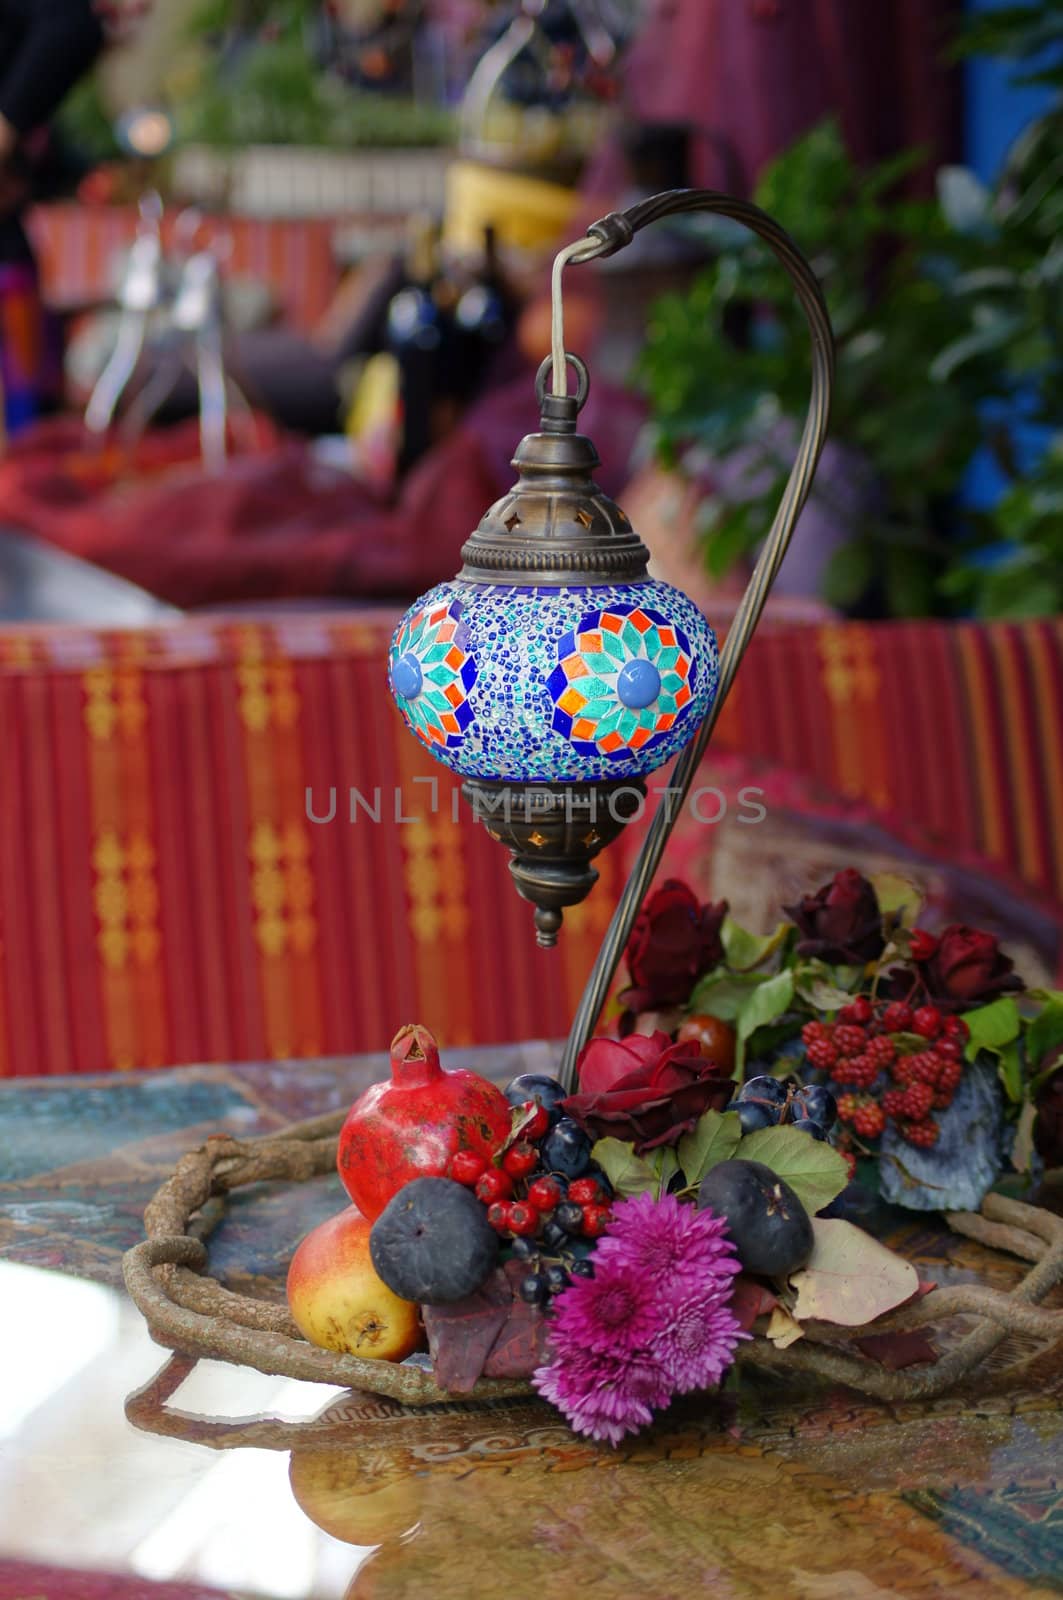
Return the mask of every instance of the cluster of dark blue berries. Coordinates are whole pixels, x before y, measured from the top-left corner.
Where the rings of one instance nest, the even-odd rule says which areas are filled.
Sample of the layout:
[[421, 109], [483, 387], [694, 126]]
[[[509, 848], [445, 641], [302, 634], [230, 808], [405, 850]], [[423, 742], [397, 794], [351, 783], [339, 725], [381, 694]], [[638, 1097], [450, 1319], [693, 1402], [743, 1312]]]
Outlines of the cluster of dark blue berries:
[[803, 1086], [768, 1076], [756, 1076], [740, 1085], [726, 1110], [738, 1113], [743, 1134], [749, 1134], [767, 1127], [790, 1124], [809, 1134], [813, 1139], [827, 1141], [839, 1115], [835, 1098], [825, 1086], [813, 1084]]

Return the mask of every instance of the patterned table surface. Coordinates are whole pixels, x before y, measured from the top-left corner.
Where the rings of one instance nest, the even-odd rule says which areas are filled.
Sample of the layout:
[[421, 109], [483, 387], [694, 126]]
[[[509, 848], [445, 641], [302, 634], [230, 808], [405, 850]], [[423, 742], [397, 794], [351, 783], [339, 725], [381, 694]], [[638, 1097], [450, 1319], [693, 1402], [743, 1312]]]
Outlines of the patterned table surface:
[[[733, 1394], [676, 1408], [648, 1435], [615, 1452], [575, 1440], [543, 1404], [455, 1405], [419, 1413], [362, 1396], [321, 1391], [318, 1415], [311, 1385], [301, 1421], [266, 1413], [231, 1421], [228, 1404], [185, 1409], [172, 1395], [196, 1365], [146, 1348], [135, 1372], [103, 1371], [128, 1419], [107, 1437], [107, 1476], [128, 1484], [150, 1472], [156, 1499], [172, 1479], [199, 1485], [222, 1458], [232, 1467], [283, 1460], [291, 1515], [320, 1542], [310, 1576], [260, 1574], [234, 1586], [205, 1553], [165, 1569], [152, 1540], [122, 1543], [131, 1509], [99, 1511], [96, 1543], [74, 1525], [76, 1508], [95, 1493], [80, 1481], [66, 1512], [72, 1527], [32, 1538], [4, 1516], [5, 1484], [54, 1477], [63, 1426], [78, 1460], [91, 1459], [87, 1400], [69, 1385], [58, 1435], [26, 1424], [4, 1443], [0, 1403], [0, 1600], [245, 1595], [356, 1600], [450, 1600], [450, 1596], [670, 1600], [710, 1593], [736, 1600], [876, 1600], [889, 1595], [1042, 1596], [1063, 1594], [1063, 1362], [1032, 1358], [1018, 1387], [1002, 1394], [988, 1381], [936, 1402], [886, 1406], [838, 1389], [744, 1374]], [[121, 1253], [140, 1236], [143, 1205], [181, 1153], [218, 1129], [249, 1137], [347, 1103], [383, 1067], [380, 1057], [349, 1062], [311, 1061], [0, 1084], [0, 1287], [7, 1261], [119, 1286]], [[211, 1265], [232, 1286], [279, 1298], [293, 1240], [345, 1202], [337, 1179], [241, 1191], [211, 1236]], [[903, 1224], [895, 1237], [928, 1278], [1011, 1282], [1021, 1270], [919, 1220]], [[536, 1044], [464, 1055], [462, 1059], [493, 1076], [550, 1068], [552, 1047]], [[213, 1368], [227, 1398], [248, 1374]], [[146, 1467], [145, 1434], [156, 1452]]]

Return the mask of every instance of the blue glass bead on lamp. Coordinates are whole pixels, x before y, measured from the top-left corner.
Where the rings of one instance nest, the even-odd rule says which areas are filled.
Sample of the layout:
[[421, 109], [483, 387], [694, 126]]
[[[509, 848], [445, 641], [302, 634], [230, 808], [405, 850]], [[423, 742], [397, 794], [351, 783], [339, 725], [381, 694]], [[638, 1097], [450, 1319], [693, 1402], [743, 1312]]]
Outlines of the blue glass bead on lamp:
[[396, 629], [389, 658], [389, 683], [406, 724], [439, 761], [464, 778], [463, 791], [492, 834], [513, 851], [511, 866], [519, 891], [535, 903], [538, 942], [554, 944], [564, 906], [581, 901], [598, 877], [590, 859], [643, 807], [644, 778], [679, 753], [700, 725], [715, 695], [719, 664], [716, 640], [704, 617], [682, 591], [647, 576], [648, 553], [620, 508], [603, 494], [590, 475], [600, 461], [590, 440], [576, 433], [576, 417], [587, 393], [586, 370], [570, 355], [581, 379], [576, 396], [545, 395], [540, 371], [541, 430], [524, 438], [514, 459], [519, 481], [486, 515], [464, 548], [462, 572], [416, 601]]

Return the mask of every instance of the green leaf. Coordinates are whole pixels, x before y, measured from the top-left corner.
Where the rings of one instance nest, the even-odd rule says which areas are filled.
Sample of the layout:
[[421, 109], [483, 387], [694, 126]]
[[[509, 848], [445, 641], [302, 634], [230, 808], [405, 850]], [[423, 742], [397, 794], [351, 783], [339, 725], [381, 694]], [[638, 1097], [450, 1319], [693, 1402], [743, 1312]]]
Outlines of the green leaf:
[[773, 1022], [790, 1006], [794, 996], [794, 976], [792, 970], [786, 969], [763, 981], [749, 994], [736, 1019], [736, 1070], [740, 1071], [744, 1061], [746, 1043], [754, 1031], [762, 1025]]
[[689, 1007], [693, 1013], [703, 1012], [729, 1023], [734, 1023], [748, 1001], [753, 990], [767, 980], [760, 974], [734, 974], [718, 971], [709, 974], [698, 983], [693, 992]]
[[651, 1159], [651, 1163], [655, 1176], [655, 1197], [659, 1200], [667, 1191], [670, 1181], [680, 1170], [680, 1163], [675, 1149], [671, 1146], [665, 1146], [655, 1151]]
[[592, 1157], [605, 1173], [617, 1195], [627, 1197], [650, 1191], [658, 1191], [659, 1174], [652, 1163], [636, 1154], [632, 1144], [610, 1137], [596, 1141], [592, 1151]]
[[1063, 990], [1049, 989], [1041, 987], [1024, 990], [1024, 998], [1038, 1003], [1063, 1005]]
[[991, 222], [991, 193], [969, 168], [955, 165], [945, 165], [938, 169], [936, 180], [938, 197], [942, 212], [951, 227], [961, 233], [978, 231]]
[[856, 605], [870, 585], [874, 574], [875, 559], [873, 547], [867, 539], [857, 537], [847, 542], [835, 551], [821, 581], [822, 596], [828, 603], [842, 610], [847, 610]]
[[1047, 1056], [1063, 1044], [1063, 1001], [1049, 1002], [1028, 1027], [1025, 1036], [1026, 1059], [1032, 1071], [1037, 1071]]
[[963, 1014], [963, 1018], [970, 1030], [970, 1037], [965, 1050], [966, 1059], [972, 1062], [981, 1051], [996, 1058], [998, 1074], [1006, 1095], [1015, 1104], [1024, 1099], [1022, 1060], [1018, 1042], [1022, 1031], [1022, 1018], [1015, 1000], [1008, 996], [1004, 996], [986, 1005]]
[[680, 1138], [678, 1150], [678, 1161], [687, 1185], [692, 1186], [699, 1184], [710, 1169], [721, 1161], [731, 1159], [742, 1139], [741, 1127], [737, 1113], [710, 1110], [700, 1118], [694, 1130]]
[[885, 549], [885, 588], [890, 615], [924, 617], [932, 613], [938, 564], [928, 552], [893, 543]]
[[851, 993], [837, 985], [829, 968], [823, 962], [808, 962], [794, 969], [794, 987], [796, 995], [818, 1011], [833, 1012], [848, 1004], [853, 998]]
[[918, 886], [901, 874], [884, 871], [871, 876], [870, 881], [875, 891], [879, 907], [883, 914], [896, 914], [903, 926], [911, 927], [923, 905], [924, 896]]
[[785, 921], [780, 922], [771, 934], [755, 935], [740, 927], [729, 915], [722, 925], [721, 936], [728, 967], [734, 972], [746, 972], [758, 967], [779, 949], [787, 938], [791, 925]]
[[1014, 1103], [1018, 1104], [1024, 1100], [1023, 1069], [1018, 1041], [1011, 1041], [996, 1052], [998, 1076], [1008, 1098]]
[[735, 1153], [736, 1158], [760, 1161], [790, 1185], [811, 1216], [822, 1209], [846, 1187], [849, 1181], [848, 1166], [842, 1156], [828, 1144], [813, 1139], [796, 1127], [777, 1126], [759, 1130], [743, 1138]]
[[972, 1062], [979, 1050], [984, 1049], [995, 1053], [1020, 1037], [1022, 1023], [1020, 1013], [1014, 999], [1004, 996], [986, 1005], [964, 1013], [963, 1018], [970, 1031], [970, 1036], [966, 1049], [967, 1059]]

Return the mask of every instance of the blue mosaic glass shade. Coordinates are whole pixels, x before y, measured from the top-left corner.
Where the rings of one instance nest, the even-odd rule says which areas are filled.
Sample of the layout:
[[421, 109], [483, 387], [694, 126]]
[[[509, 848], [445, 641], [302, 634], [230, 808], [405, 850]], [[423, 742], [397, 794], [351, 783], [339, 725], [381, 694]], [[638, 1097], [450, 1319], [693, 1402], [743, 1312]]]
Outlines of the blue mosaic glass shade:
[[664, 764], [690, 740], [715, 697], [718, 677], [718, 647], [713, 632], [690, 599], [670, 585], [647, 579], [629, 583], [572, 587], [494, 585], [456, 581], [441, 584], [413, 604], [397, 628], [389, 655], [389, 684], [408, 727], [441, 762], [463, 777], [530, 782], [582, 782], [642, 776]]

